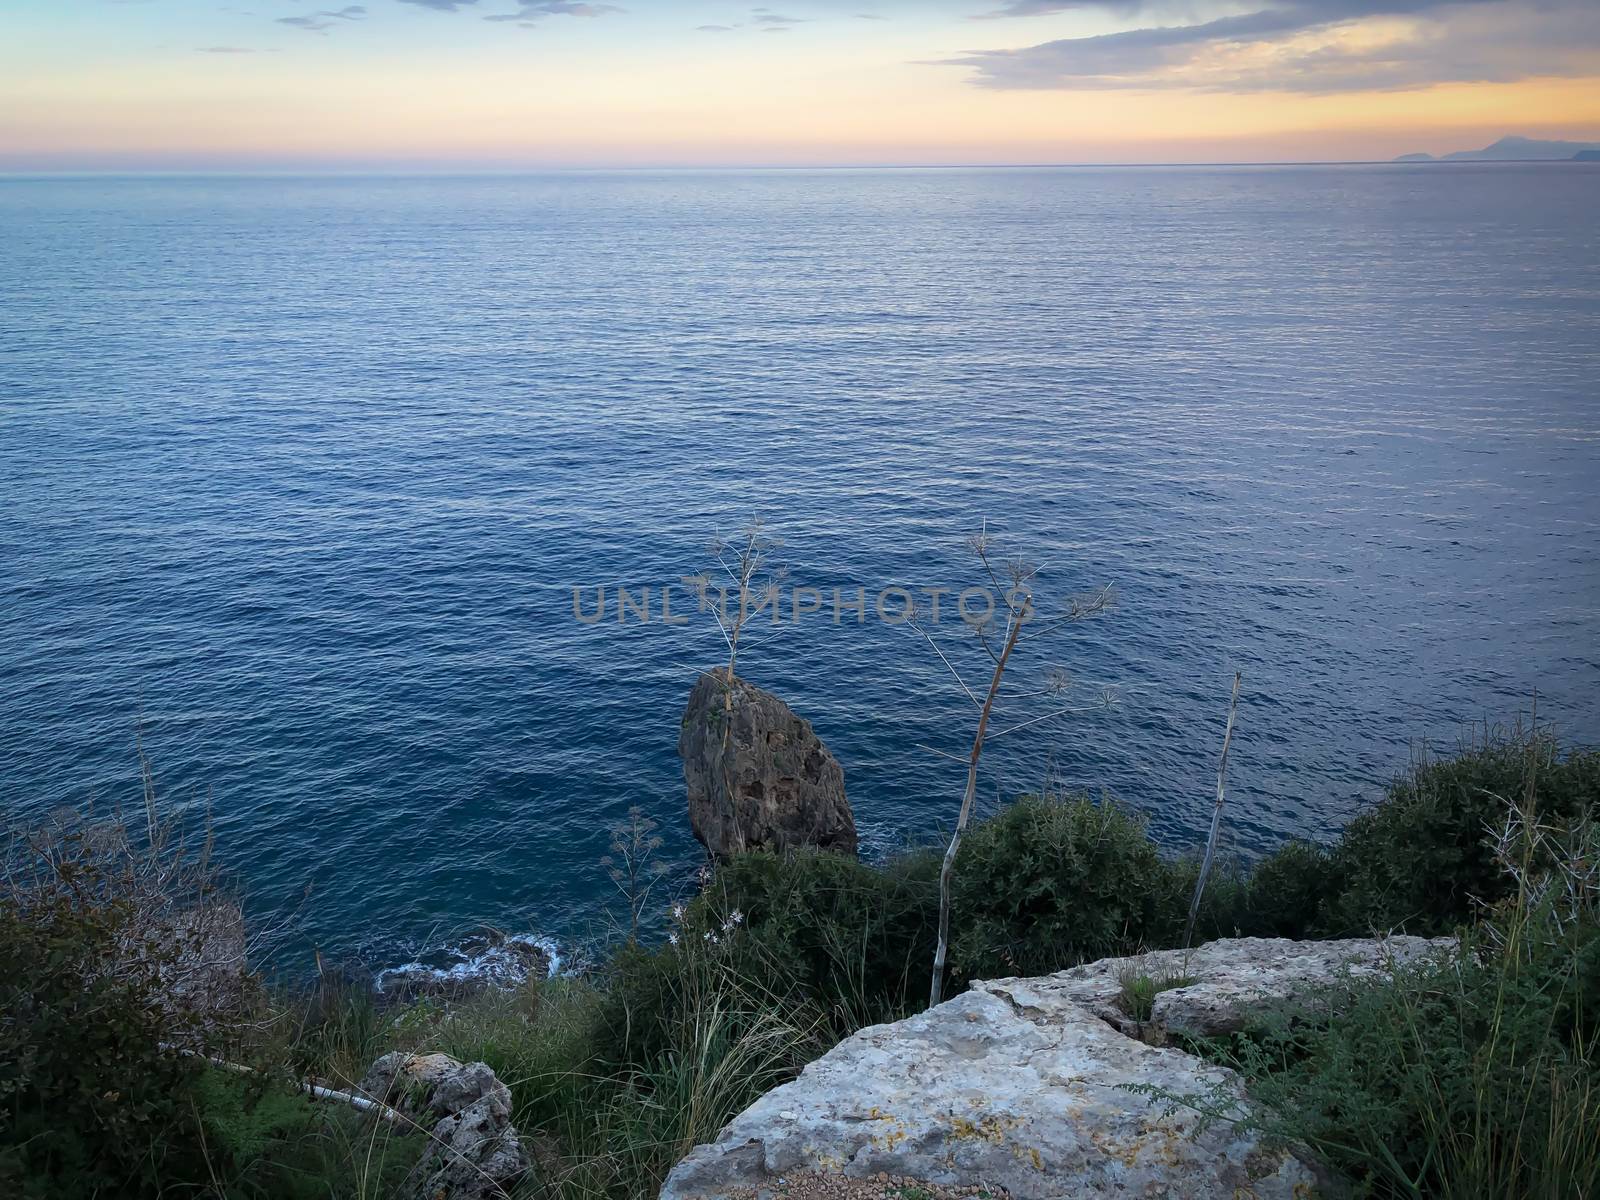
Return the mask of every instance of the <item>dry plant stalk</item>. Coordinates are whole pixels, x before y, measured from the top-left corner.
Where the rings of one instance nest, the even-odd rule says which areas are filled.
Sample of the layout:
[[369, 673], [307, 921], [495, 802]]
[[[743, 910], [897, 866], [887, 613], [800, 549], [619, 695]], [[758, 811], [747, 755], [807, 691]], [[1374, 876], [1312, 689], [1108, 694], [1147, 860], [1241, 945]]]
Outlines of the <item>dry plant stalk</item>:
[[[991, 542], [985, 525], [980, 532], [969, 537], [967, 545], [978, 559], [1005, 607], [1005, 624], [998, 651], [991, 643], [986, 623], [974, 623], [975, 634], [994, 665], [981, 701], [927, 631], [914, 617], [908, 624], [927, 641], [979, 712], [972, 743], [966, 758], [966, 781], [958, 819], [941, 864], [937, 941], [930, 986], [930, 1007], [941, 1003], [948, 953], [953, 867], [976, 802], [979, 763], [987, 742], [1028, 727], [1076, 712], [1088, 711], [1086, 707], [1060, 707], [992, 733], [989, 726], [1001, 703], [1003, 682], [1026, 628], [1042, 631], [1064, 622], [1076, 622], [1105, 611], [1114, 601], [1109, 586], [1087, 597], [1070, 600], [1066, 613], [1044, 618], [1035, 613], [1031, 587], [1038, 568], [1016, 560], [1005, 569], [1011, 586], [1003, 587], [990, 557]], [[1055, 671], [1040, 695], [1057, 695], [1066, 690], [1069, 681], [1064, 672]], [[1115, 700], [1108, 690], [1101, 704], [1089, 707], [1109, 707]]]
[[1219, 837], [1221, 815], [1224, 804], [1226, 768], [1234, 725], [1242, 674], [1236, 671], [1233, 683], [1223, 745], [1218, 770], [1215, 801], [1207, 843], [1188, 914], [1183, 943], [1185, 949], [1189, 949], [1205, 885], [1214, 862]]
[[665, 863], [653, 860], [653, 855], [664, 845], [657, 822], [647, 816], [639, 805], [629, 807], [626, 821], [613, 827], [609, 845], [610, 851], [599, 863], [628, 906], [629, 920], [628, 939], [630, 943], [637, 943], [650, 893], [669, 869]]
[[[391, 1124], [410, 1126], [421, 1129], [420, 1125], [395, 1108], [366, 1096], [329, 1087], [313, 1079], [296, 1079], [292, 1081], [295, 1088], [313, 1099], [347, 1105]], [[167, 1047], [182, 1055], [199, 1058], [211, 1066], [235, 1074], [251, 1077], [260, 1077], [261, 1072], [252, 1067], [183, 1048]]]
[[727, 774], [736, 681], [736, 671], [742, 639], [748, 622], [761, 606], [752, 611], [750, 605], [753, 584], [765, 573], [768, 581], [758, 591], [772, 607], [775, 617], [780, 613], [777, 580], [781, 572], [768, 572], [767, 555], [780, 544], [765, 534], [763, 521], [757, 517], [747, 524], [736, 547], [737, 553], [730, 559], [728, 545], [719, 539], [711, 547], [711, 553], [730, 582], [737, 597], [737, 610], [730, 616], [727, 610], [727, 591], [719, 587], [717, 604], [710, 603], [708, 597], [713, 583], [707, 575], [685, 577], [684, 583], [697, 591], [701, 609], [710, 611], [727, 648], [727, 665], [720, 671], [723, 690], [723, 730], [721, 755], [724, 766], [723, 793], [731, 794], [732, 786]]

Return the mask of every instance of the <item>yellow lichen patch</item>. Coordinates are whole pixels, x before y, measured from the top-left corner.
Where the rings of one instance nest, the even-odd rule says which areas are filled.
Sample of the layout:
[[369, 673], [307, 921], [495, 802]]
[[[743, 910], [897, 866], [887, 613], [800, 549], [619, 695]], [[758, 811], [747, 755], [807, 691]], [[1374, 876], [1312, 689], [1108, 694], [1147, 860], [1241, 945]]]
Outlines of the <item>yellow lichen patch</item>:
[[1125, 1143], [1101, 1131], [1091, 1131], [1090, 1138], [1097, 1150], [1107, 1158], [1119, 1160], [1125, 1167], [1131, 1168], [1136, 1165], [1142, 1151], [1146, 1149], [1144, 1137], [1136, 1137], [1131, 1141]]
[[959, 1139], [981, 1139], [995, 1145], [1003, 1144], [1007, 1132], [1020, 1124], [1020, 1120], [1015, 1118], [1003, 1118], [990, 1115], [974, 1121], [961, 1117], [952, 1117], [951, 1122], [952, 1137]]
[[883, 1151], [892, 1151], [908, 1136], [904, 1126], [890, 1117], [877, 1118], [891, 1122], [891, 1127], [881, 1134], [874, 1134], [869, 1139], [869, 1143], [876, 1149]]

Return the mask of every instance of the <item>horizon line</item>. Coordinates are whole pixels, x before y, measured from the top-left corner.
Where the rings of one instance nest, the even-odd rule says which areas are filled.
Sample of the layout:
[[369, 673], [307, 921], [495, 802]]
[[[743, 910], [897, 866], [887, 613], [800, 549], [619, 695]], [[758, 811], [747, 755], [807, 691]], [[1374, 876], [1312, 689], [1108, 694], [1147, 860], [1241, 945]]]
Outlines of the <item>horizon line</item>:
[[1492, 159], [1416, 159], [1398, 157], [1377, 159], [1224, 160], [1003, 163], [962, 162], [906, 163], [539, 165], [509, 167], [400, 165], [391, 166], [169, 167], [0, 168], [0, 179], [32, 178], [286, 176], [515, 176], [546, 174], [699, 172], [926, 171], [965, 170], [1148, 169], [1226, 167], [1398, 166], [1419, 168], [1536, 165], [1594, 167], [1594, 162], [1566, 158]]

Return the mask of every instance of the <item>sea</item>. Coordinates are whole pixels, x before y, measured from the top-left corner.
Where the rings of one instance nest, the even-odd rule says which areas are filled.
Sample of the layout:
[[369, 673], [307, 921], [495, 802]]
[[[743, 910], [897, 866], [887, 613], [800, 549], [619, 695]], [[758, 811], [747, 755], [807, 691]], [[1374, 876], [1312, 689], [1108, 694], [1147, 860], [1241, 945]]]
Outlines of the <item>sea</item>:
[[[1247, 860], [1293, 837], [1328, 838], [1416, 755], [1536, 714], [1571, 745], [1600, 739], [1600, 167], [1575, 163], [1256, 167], [605, 172], [478, 176], [13, 176], [0, 179], [0, 744], [7, 822], [26, 825], [62, 806], [138, 809], [142, 754], [166, 812], [203, 827], [285, 970], [332, 958], [458, 974], [516, 970], [517, 947], [544, 946], [572, 963], [626, 908], [605, 861], [631, 812], [652, 825], [660, 905], [691, 887], [702, 856], [688, 829], [677, 733], [696, 673], [728, 659], [715, 607], [752, 521], [764, 549], [737, 666], [808, 719], [841, 763], [867, 857], [935, 839], [954, 822], [989, 659], [978, 622], [1020, 563], [1034, 599], [979, 772], [982, 811], [1042, 787], [1117, 797], [1175, 854], [1200, 842], [1210, 818], [1233, 677], [1241, 675], [1223, 822], [1223, 850]], [[1109, 587], [1114, 604], [1079, 621], [1049, 619]]]

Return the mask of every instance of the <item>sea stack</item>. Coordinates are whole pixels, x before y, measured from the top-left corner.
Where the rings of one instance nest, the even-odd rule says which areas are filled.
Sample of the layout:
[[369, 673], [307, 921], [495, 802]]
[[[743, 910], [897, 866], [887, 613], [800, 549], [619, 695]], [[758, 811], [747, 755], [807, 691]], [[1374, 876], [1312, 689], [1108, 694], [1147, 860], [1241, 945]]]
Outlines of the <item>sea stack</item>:
[[692, 692], [680, 727], [679, 754], [683, 758], [690, 824], [695, 835], [715, 858], [746, 849], [766, 848], [781, 851], [808, 845], [855, 855], [858, 837], [845, 790], [843, 769], [807, 722], [776, 695], [735, 676], [730, 683], [725, 669], [702, 673]]

